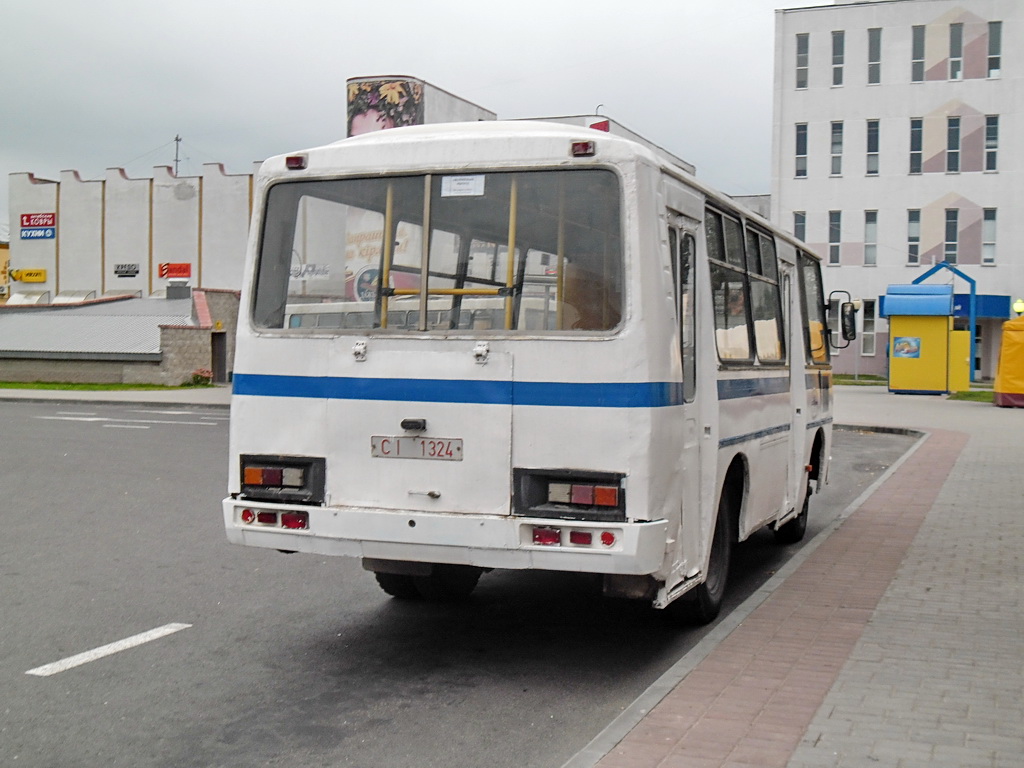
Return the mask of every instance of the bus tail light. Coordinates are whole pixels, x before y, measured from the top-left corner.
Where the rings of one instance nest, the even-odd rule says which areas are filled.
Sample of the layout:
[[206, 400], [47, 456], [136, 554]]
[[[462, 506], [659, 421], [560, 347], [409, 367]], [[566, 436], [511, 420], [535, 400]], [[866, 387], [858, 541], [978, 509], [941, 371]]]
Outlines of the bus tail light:
[[529, 470], [516, 468], [514, 472], [514, 513], [518, 515], [549, 518], [619, 522], [626, 521], [624, 474], [592, 472], [575, 470]]
[[323, 505], [325, 497], [325, 459], [317, 457], [242, 454], [240, 458], [241, 498], [288, 503], [316, 504]]
[[608, 549], [614, 547], [619, 540], [614, 530], [603, 530], [568, 528], [562, 528], [550, 526], [535, 526], [530, 529], [530, 536], [533, 545], [548, 547], [561, 547], [565, 546], [596, 549], [601, 548]]
[[276, 527], [295, 530], [307, 530], [309, 526], [309, 516], [307, 512], [285, 511], [280, 513], [268, 510], [256, 510], [249, 508], [242, 508], [238, 514], [241, 522], [247, 525], [256, 524], [263, 526]]

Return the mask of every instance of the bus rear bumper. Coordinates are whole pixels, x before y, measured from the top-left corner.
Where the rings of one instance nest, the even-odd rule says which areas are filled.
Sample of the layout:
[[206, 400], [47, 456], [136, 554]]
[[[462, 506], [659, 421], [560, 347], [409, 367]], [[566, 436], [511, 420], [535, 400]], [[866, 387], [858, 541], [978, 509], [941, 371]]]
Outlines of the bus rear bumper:
[[[343, 507], [312, 507], [228, 498], [222, 502], [227, 539], [234, 544], [331, 556], [344, 556], [382, 560], [456, 564], [499, 569], [538, 569], [589, 573], [642, 575], [659, 573], [663, 566], [668, 530], [666, 521], [610, 523], [471, 514], [438, 513]], [[283, 513], [307, 513], [308, 529], [286, 529], [278, 523], [242, 522], [245, 509], [269, 519], [271, 512], [279, 522]]]

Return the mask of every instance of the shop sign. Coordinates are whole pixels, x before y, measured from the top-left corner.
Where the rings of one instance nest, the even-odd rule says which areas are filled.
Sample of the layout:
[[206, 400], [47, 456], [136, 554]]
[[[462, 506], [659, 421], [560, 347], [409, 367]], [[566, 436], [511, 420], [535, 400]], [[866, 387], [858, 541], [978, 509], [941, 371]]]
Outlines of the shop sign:
[[161, 278], [187, 278], [191, 277], [191, 263], [160, 263], [158, 266], [158, 276]]
[[46, 282], [48, 272], [44, 269], [17, 269], [9, 271], [11, 278], [16, 281], [38, 283]]
[[119, 278], [129, 278], [136, 277], [140, 270], [140, 265], [136, 263], [123, 263], [114, 265], [114, 275]]
[[20, 215], [20, 226], [23, 228], [52, 227], [56, 226], [56, 213], [29, 213]]

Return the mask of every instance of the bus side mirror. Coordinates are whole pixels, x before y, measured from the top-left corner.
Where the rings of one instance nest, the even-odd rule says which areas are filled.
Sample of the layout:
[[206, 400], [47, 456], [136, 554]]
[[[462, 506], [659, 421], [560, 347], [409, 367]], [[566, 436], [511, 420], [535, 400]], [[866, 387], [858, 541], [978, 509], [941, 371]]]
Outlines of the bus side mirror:
[[853, 301], [843, 302], [840, 306], [840, 328], [843, 341], [853, 341], [856, 337], [856, 308]]

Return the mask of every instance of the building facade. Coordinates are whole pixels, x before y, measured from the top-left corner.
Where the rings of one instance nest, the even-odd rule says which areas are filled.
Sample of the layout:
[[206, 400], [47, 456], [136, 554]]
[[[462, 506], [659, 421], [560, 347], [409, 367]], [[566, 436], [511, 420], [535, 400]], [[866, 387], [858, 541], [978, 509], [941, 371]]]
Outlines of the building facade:
[[952, 283], [957, 297], [954, 322], [958, 329], [969, 329], [967, 295], [976, 293], [975, 377], [993, 378], [998, 358], [999, 330], [1015, 298], [1024, 295], [1024, 222], [1019, 214], [1024, 151], [1021, 119], [1024, 106], [1024, 65], [1020, 44], [1024, 39], [1024, 4], [1016, 0], [838, 0], [832, 5], [777, 11], [773, 139], [773, 221], [807, 242], [824, 260], [826, 290], [845, 290], [861, 302], [859, 339], [835, 357], [839, 372], [886, 374], [888, 333], [882, 305], [887, 286], [916, 281]]

